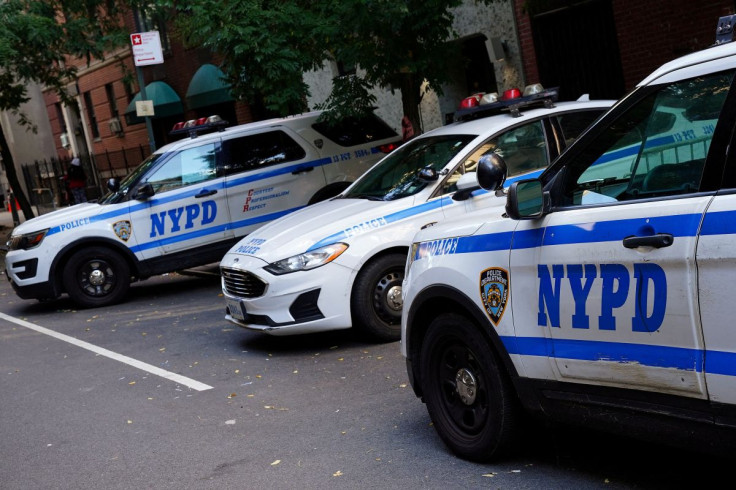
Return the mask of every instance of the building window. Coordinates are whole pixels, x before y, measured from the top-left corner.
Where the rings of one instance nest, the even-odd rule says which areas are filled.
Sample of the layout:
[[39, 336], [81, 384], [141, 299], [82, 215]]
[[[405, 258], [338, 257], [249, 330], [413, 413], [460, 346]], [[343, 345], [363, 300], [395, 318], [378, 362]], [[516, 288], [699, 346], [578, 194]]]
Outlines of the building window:
[[116, 100], [112, 83], [105, 84], [105, 89], [109, 106], [110, 108], [110, 113], [112, 118], [119, 118], [119, 112], [117, 108]]
[[84, 93], [84, 101], [89, 121], [89, 125], [92, 133], [93, 138], [98, 139], [100, 136], [98, 124], [93, 105], [92, 100], [91, 93], [92, 92], [88, 91]]
[[67, 128], [61, 103], [58, 102], [54, 104], [55, 108], [56, 115], [59, 122], [61, 133], [66, 133], [67, 132]]

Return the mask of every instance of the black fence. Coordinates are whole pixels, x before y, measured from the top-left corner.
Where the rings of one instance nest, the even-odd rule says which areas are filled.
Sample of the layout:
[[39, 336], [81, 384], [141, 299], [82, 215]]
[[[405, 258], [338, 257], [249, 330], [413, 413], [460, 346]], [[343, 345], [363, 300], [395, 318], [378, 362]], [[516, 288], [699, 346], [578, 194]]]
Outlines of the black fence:
[[[65, 178], [66, 172], [70, 164], [71, 158], [64, 159], [52, 158], [47, 160], [43, 160], [21, 165], [22, 172], [29, 194], [31, 205], [36, 207], [38, 214], [43, 214], [65, 206], [73, 204], [73, 199], [66, 185]], [[112, 152], [108, 151], [94, 155], [90, 157], [80, 156], [81, 164], [87, 180], [86, 192], [87, 199], [91, 201], [98, 199], [107, 192], [107, 180], [113, 177], [120, 179], [124, 177], [150, 155], [150, 147], [141, 146]]]

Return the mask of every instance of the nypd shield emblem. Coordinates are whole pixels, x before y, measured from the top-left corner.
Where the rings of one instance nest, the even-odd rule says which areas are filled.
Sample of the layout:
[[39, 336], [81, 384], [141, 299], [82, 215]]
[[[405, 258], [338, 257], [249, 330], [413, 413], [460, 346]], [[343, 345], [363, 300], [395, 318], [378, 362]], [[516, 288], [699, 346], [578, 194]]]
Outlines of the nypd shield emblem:
[[131, 222], [127, 220], [122, 220], [124, 221], [119, 221], [113, 224], [113, 229], [116, 235], [122, 240], [127, 242], [131, 235], [132, 227]]
[[490, 268], [481, 272], [480, 277], [480, 295], [485, 309], [493, 325], [497, 326], [504, 313], [507, 303], [509, 281], [508, 272], [501, 268]]

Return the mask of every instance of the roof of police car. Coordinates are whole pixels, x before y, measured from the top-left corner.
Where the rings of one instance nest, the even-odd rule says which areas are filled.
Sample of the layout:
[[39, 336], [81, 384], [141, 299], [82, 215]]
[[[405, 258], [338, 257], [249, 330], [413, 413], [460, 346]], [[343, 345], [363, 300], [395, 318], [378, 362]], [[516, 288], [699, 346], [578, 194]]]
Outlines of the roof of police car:
[[666, 63], [653, 72], [639, 83], [638, 86], [645, 85], [655, 79], [660, 77], [665, 74], [684, 67], [700, 64], [709, 61], [736, 55], [736, 42], [730, 42], [724, 44], [711, 46], [711, 47], [686, 55]]
[[259, 128], [275, 126], [283, 126], [285, 125], [292, 126], [303, 120], [317, 118], [323, 111], [313, 111], [300, 114], [292, 115], [281, 118], [276, 118], [252, 122], [234, 126], [227, 127], [222, 130], [196, 136], [196, 138], [186, 137], [163, 146], [154, 153], [162, 153], [178, 149], [193, 142], [206, 142], [210, 140], [216, 140], [229, 133], [254, 130]]
[[434, 136], [464, 134], [479, 135], [491, 134], [509, 127], [523, 123], [531, 119], [557, 113], [574, 112], [583, 109], [608, 108], [616, 101], [612, 100], [591, 100], [585, 101], [555, 102], [552, 108], [543, 107], [522, 109], [520, 117], [515, 117], [507, 112], [486, 117], [482, 117], [466, 121], [459, 121], [425, 133], [421, 136]]

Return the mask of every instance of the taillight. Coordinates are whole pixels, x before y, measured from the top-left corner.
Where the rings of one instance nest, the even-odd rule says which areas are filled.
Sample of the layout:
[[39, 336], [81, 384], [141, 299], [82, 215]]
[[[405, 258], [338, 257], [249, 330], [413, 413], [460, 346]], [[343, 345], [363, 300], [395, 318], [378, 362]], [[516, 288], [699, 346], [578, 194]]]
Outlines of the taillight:
[[391, 152], [397, 148], [399, 144], [393, 143], [389, 143], [382, 145], [378, 146], [378, 149], [383, 153], [387, 154]]

